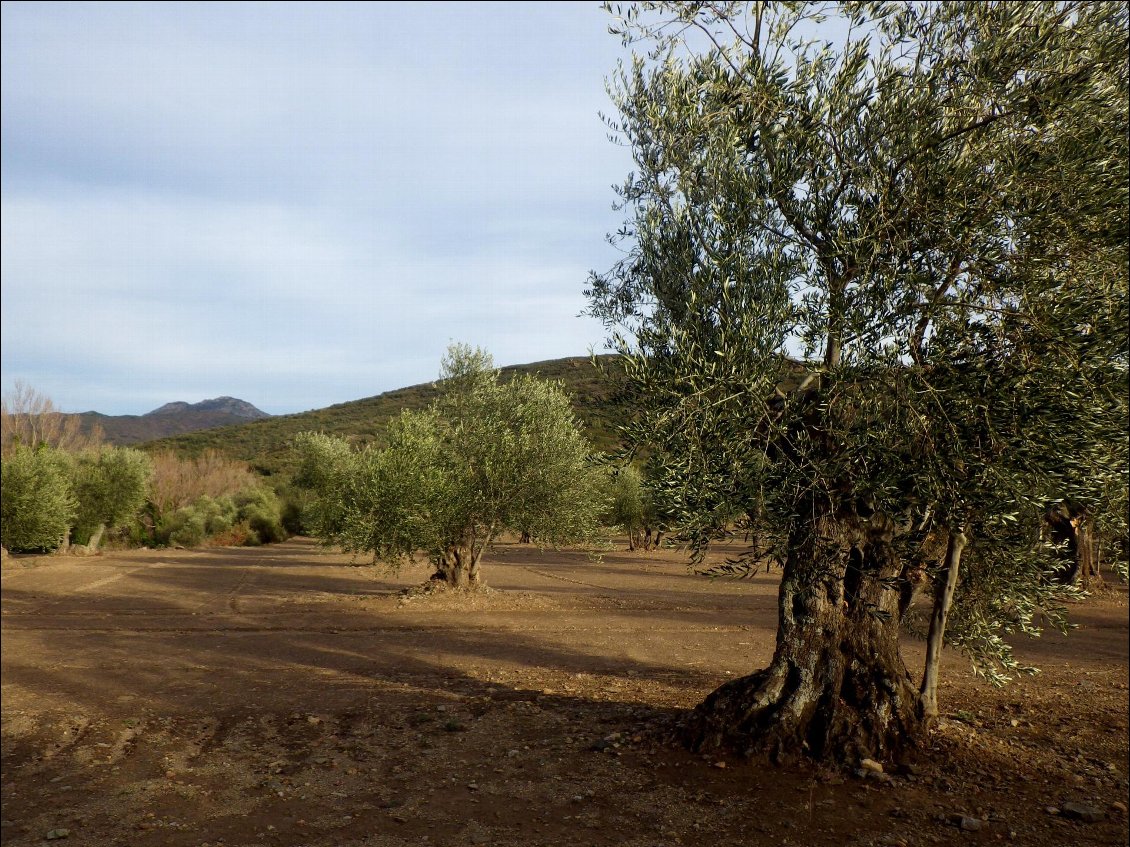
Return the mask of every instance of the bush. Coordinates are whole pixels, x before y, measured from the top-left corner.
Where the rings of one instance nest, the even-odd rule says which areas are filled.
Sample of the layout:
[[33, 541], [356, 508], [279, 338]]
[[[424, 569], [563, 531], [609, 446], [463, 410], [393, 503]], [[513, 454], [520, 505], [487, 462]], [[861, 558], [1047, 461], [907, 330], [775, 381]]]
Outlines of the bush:
[[256, 488], [240, 492], [234, 500], [238, 509], [238, 520], [246, 523], [254, 535], [256, 543], [270, 543], [285, 540], [287, 533], [283, 525], [282, 508], [279, 498], [269, 489], [261, 486]]
[[154, 471], [152, 491], [143, 526], [139, 527], [139, 536], [150, 533], [154, 543], [195, 546], [207, 541], [224, 546], [261, 544], [284, 540], [288, 535], [283, 519], [283, 508], [277, 495], [256, 476], [245, 463], [229, 459], [214, 450], [207, 450], [200, 456], [190, 459], [182, 459], [171, 453], [160, 453], [153, 457]]
[[282, 527], [288, 536], [309, 534], [306, 516], [310, 509], [314, 499], [311, 492], [303, 489], [291, 483], [275, 487], [275, 492], [281, 504], [280, 513], [280, 520]]
[[227, 530], [212, 536], [209, 540], [213, 546], [227, 547], [234, 546], [259, 546], [260, 542], [257, 536], [245, 520], [234, 524]]
[[298, 497], [288, 496], [284, 501], [281, 519], [284, 530], [290, 535], [300, 535], [308, 532], [304, 518], [304, 504]]
[[35, 449], [18, 443], [8, 450], [3, 459], [0, 504], [0, 543], [11, 551], [47, 551], [56, 549], [63, 541], [77, 513], [77, 503], [71, 491], [69, 456], [44, 444]]
[[183, 459], [169, 452], [159, 453], [152, 457], [154, 470], [150, 498], [153, 509], [158, 518], [195, 503], [201, 496], [216, 497], [229, 496], [241, 491], [257, 487], [260, 483], [258, 478], [245, 463], [229, 459], [214, 450], [206, 450], [199, 457]]
[[236, 519], [238, 511], [231, 497], [213, 498], [207, 495], [201, 495], [191, 504], [179, 509], [168, 518], [158, 535], [165, 543], [187, 547], [197, 546], [206, 539], [229, 531]]
[[284, 540], [288, 535], [282, 524], [280, 501], [273, 491], [263, 486], [257, 486], [229, 496], [212, 497], [204, 494], [190, 504], [178, 509], [164, 521], [157, 533], [157, 542], [188, 547], [197, 546], [207, 541], [220, 546], [246, 545], [252, 546]]

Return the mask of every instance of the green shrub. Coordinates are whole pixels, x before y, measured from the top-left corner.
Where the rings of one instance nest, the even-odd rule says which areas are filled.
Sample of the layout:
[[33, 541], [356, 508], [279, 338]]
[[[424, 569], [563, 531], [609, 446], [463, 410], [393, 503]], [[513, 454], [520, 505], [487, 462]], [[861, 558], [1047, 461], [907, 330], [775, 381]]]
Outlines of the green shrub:
[[230, 531], [237, 518], [239, 512], [232, 498], [225, 496], [214, 498], [203, 494], [190, 504], [175, 511], [165, 522], [158, 536], [165, 543], [188, 547], [197, 546], [206, 539]]
[[184, 507], [172, 516], [167, 525], [167, 543], [174, 546], [193, 547], [202, 543], [206, 535], [206, 531], [203, 517], [193, 512], [192, 507]]
[[300, 488], [292, 483], [276, 485], [274, 490], [281, 503], [280, 514], [281, 525], [288, 536], [308, 534], [309, 530], [305, 516], [313, 500], [311, 492]]
[[52, 551], [60, 545], [77, 513], [77, 503], [71, 491], [69, 457], [56, 449], [42, 445], [34, 449], [25, 445], [14, 445], [3, 458], [0, 504], [0, 544], [12, 551]]
[[222, 545], [243, 545], [252, 546], [284, 540], [288, 536], [282, 522], [282, 505], [274, 492], [262, 485], [227, 496], [212, 497], [203, 494], [188, 505], [178, 509], [165, 519], [157, 533], [157, 542], [188, 547], [197, 546], [209, 540]]
[[246, 522], [258, 543], [270, 543], [284, 540], [287, 536], [282, 517], [282, 505], [276, 494], [268, 488], [261, 486], [253, 489], [243, 491], [236, 495], [235, 502], [238, 509], [238, 520]]
[[282, 525], [288, 535], [301, 535], [307, 532], [304, 517], [304, 507], [297, 497], [287, 497], [284, 501], [281, 517]]

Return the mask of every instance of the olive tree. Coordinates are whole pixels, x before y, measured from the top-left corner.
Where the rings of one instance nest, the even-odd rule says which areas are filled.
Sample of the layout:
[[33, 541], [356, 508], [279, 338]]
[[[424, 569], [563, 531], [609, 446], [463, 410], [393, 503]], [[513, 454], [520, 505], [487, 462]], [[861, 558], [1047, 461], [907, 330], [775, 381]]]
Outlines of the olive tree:
[[608, 486], [610, 500], [609, 511], [604, 520], [611, 526], [618, 527], [628, 535], [629, 551], [642, 547], [645, 551], [660, 546], [665, 528], [665, 519], [659, 514], [649, 481], [636, 465], [627, 464], [620, 467], [610, 467]]
[[566, 543], [591, 537], [603, 508], [599, 473], [590, 460], [590, 449], [573, 414], [569, 399], [559, 385], [523, 375], [502, 383], [488, 353], [461, 345], [452, 345], [442, 363], [439, 399], [425, 412], [407, 411], [390, 423], [383, 446], [352, 450], [345, 441], [318, 434], [303, 434], [296, 442], [301, 456], [298, 482], [316, 492], [313, 522], [320, 536], [350, 551], [371, 553], [374, 559], [392, 563], [424, 553], [436, 568], [433, 579], [458, 588], [482, 585], [480, 562], [493, 541], [504, 531], [526, 531], [543, 543]]
[[5, 549], [17, 551], [44, 551], [57, 549], [63, 541], [77, 512], [77, 504], [70, 486], [70, 456], [45, 444], [33, 447], [20, 443], [11, 445], [4, 453], [2, 461], [2, 483], [0, 487], [0, 541]]
[[[724, 685], [687, 717], [683, 732], [688, 745], [852, 760], [887, 757], [918, 737], [935, 708], [936, 655], [945, 632], [998, 682], [1017, 667], [1002, 636], [1013, 630], [1035, 632], [1042, 613], [1059, 620], [1068, 589], [1048, 576], [1054, 562], [1041, 539], [1042, 516], [1053, 501], [1078, 502], [1096, 520], [1125, 520], [1102, 512], [1111, 492], [1126, 485], [1127, 253], [1127, 8], [1120, 3], [818, 3], [643, 3], [615, 10], [614, 32], [647, 50], [619, 73], [611, 87], [620, 116], [609, 123], [634, 153], [636, 170], [622, 186], [624, 260], [590, 282], [591, 309], [611, 328], [639, 409], [624, 434], [658, 458], [656, 489], [699, 554], [737, 515], [748, 515], [762, 555], [782, 565], [777, 646], [769, 667]], [[934, 588], [931, 665], [917, 686], [899, 653], [899, 625], [922, 574]], [[840, 21], [838, 43], [810, 38], [828, 13]]]
[[615, 468], [610, 471], [609, 488], [611, 499], [609, 513], [606, 518], [608, 523], [623, 530], [628, 537], [629, 551], [643, 545], [643, 532], [647, 517], [648, 504], [641, 474], [637, 468], [631, 465], [620, 468]]
[[137, 450], [126, 448], [105, 448], [97, 451], [87, 451], [76, 456], [72, 466], [72, 490], [78, 505], [72, 540], [86, 545], [89, 551], [97, 552], [105, 530], [115, 528], [137, 515], [146, 501], [154, 466], [148, 455]]

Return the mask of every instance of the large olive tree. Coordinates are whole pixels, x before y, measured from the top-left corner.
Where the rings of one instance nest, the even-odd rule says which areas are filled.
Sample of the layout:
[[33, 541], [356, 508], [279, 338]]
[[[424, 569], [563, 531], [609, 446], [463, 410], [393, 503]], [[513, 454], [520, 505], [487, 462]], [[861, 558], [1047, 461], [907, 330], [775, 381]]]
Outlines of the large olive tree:
[[763, 556], [782, 564], [777, 645], [770, 667], [721, 687], [688, 717], [683, 731], [689, 745], [846, 759], [890, 756], [917, 736], [935, 708], [936, 663], [918, 687], [899, 654], [898, 629], [917, 583], [934, 585], [933, 662], [949, 617], [950, 637], [998, 680], [1016, 666], [1001, 635], [1028, 630], [1064, 596], [1039, 532], [1048, 504], [1070, 498], [1100, 521], [1111, 491], [1126, 486], [1127, 248], [1127, 10], [1121, 3], [643, 3], [615, 9], [614, 31], [647, 50], [615, 78], [616, 131], [633, 150], [637, 169], [622, 186], [624, 260], [590, 282], [591, 309], [612, 328], [639, 411], [625, 435], [649, 446], [663, 477], [655, 482], [684, 535], [701, 552], [734, 515], [747, 515]]
[[301, 455], [298, 482], [316, 493], [311, 517], [318, 535], [350, 551], [371, 553], [375, 559], [393, 563], [423, 552], [436, 568], [433, 578], [460, 589], [481, 585], [481, 558], [502, 531], [527, 532], [543, 543], [564, 543], [591, 538], [604, 507], [600, 474], [590, 460], [590, 448], [576, 421], [568, 397], [557, 384], [522, 375], [502, 383], [487, 352], [453, 344], [443, 360], [439, 399], [425, 412], [406, 412], [390, 423], [383, 446], [352, 450], [346, 441], [319, 434], [305, 434], [296, 441]]

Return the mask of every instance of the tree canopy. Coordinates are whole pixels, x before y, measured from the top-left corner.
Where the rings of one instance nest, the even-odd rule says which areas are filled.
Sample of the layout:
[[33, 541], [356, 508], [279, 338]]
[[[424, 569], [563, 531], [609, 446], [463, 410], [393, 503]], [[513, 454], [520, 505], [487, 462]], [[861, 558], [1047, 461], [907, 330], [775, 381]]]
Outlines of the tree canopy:
[[[1090, 517], [1125, 533], [1125, 515], [1110, 508], [1127, 483], [1127, 7], [1088, 2], [724, 3], [610, 5], [623, 40], [647, 48], [614, 78], [615, 132], [632, 148], [636, 169], [619, 190], [628, 219], [617, 237], [625, 259], [590, 281], [591, 308], [611, 329], [639, 410], [625, 435], [661, 456], [658, 487], [684, 536], [701, 552], [735, 514], [746, 515], [762, 542], [749, 556], [783, 564], [779, 647], [770, 668], [718, 690], [688, 725], [688, 741], [851, 758], [892, 752], [921, 728], [918, 699], [898, 652], [897, 632], [914, 575], [924, 570], [941, 586], [958, 566], [944, 551], [965, 549], [950, 636], [997, 680], [1016, 667], [1001, 636], [1014, 628], [1035, 632], [1038, 612], [1056, 614], [1065, 589], [1047, 578], [1052, 561], [1041, 539], [1042, 518], [1051, 503], [1070, 498]], [[842, 24], [843, 39], [820, 38], [829, 15]]]

